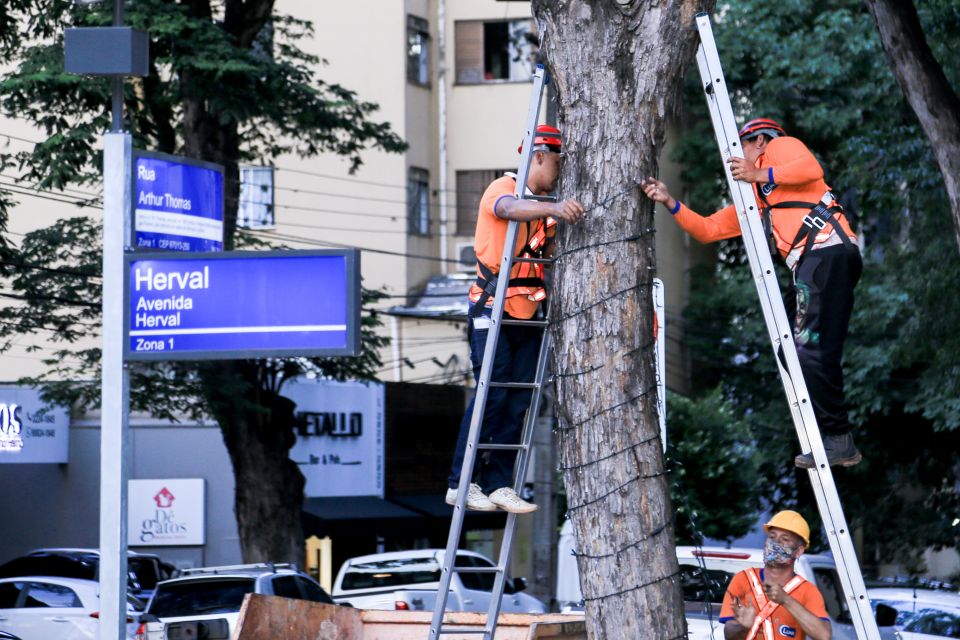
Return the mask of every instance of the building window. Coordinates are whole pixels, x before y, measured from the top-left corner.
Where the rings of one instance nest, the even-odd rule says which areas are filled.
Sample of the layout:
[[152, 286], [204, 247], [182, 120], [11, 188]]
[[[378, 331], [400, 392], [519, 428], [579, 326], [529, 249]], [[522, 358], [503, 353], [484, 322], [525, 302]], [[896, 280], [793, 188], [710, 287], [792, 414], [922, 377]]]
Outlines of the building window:
[[240, 190], [237, 223], [238, 227], [252, 229], [271, 228], [275, 226], [274, 205], [274, 167], [250, 166], [240, 168]]
[[477, 217], [481, 197], [489, 184], [503, 175], [506, 170], [468, 170], [456, 172], [456, 235], [474, 236]]
[[456, 82], [462, 84], [475, 84], [489, 82], [528, 81], [532, 76], [536, 55], [538, 51], [537, 40], [532, 20], [518, 20], [488, 21], [456, 21], [455, 26], [455, 41]]
[[407, 15], [407, 79], [410, 83], [422, 86], [429, 86], [429, 75], [430, 71], [429, 60], [429, 31], [427, 21], [421, 18]]
[[409, 172], [407, 202], [408, 206], [408, 232], [415, 235], [430, 235], [430, 209], [429, 174], [426, 170], [417, 168], [410, 168]]

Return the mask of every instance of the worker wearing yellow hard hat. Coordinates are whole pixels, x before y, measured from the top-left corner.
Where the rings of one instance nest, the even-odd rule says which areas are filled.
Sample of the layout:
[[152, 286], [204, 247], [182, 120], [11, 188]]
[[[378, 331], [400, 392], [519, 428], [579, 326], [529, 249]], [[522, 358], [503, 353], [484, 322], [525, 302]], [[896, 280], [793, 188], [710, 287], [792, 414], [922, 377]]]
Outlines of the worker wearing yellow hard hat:
[[724, 624], [725, 638], [737, 640], [752, 640], [762, 638], [766, 640], [830, 640], [831, 628], [823, 597], [815, 585], [794, 572], [795, 563], [809, 545], [810, 529], [805, 519], [796, 511], [784, 510], [775, 514], [764, 526], [767, 537], [764, 547], [762, 569], [752, 568], [739, 572], [732, 580], [725, 594], [719, 620]]

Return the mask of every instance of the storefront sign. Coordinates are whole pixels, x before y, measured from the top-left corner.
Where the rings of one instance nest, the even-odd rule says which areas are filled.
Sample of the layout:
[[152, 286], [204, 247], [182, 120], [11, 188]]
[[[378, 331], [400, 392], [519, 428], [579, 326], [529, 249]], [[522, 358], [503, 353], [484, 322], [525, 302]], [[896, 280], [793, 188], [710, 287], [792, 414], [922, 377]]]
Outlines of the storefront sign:
[[128, 546], [182, 546], [203, 545], [205, 541], [205, 500], [203, 479], [140, 479], [128, 481]]
[[312, 381], [301, 379], [284, 385], [282, 394], [296, 403], [297, 440], [289, 455], [299, 466], [306, 479], [305, 497], [384, 496], [384, 385], [347, 382]]
[[133, 245], [136, 250], [152, 250], [194, 252], [221, 251], [223, 247], [224, 228], [223, 223], [223, 168], [218, 165], [170, 155], [139, 151], [134, 152], [133, 181], [134, 238]]
[[48, 407], [40, 397], [39, 390], [10, 386], [0, 388], [0, 463], [68, 463], [69, 439], [69, 421], [67, 411], [61, 407]]

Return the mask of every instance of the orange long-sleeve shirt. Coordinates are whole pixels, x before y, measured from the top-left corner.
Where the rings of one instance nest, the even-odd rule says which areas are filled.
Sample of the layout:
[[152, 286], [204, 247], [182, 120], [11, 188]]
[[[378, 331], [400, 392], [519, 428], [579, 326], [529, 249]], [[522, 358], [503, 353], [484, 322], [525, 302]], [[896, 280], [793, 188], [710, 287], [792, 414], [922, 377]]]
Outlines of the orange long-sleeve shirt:
[[[757, 189], [764, 189], [769, 204], [791, 201], [818, 203], [828, 189], [820, 164], [806, 146], [798, 139], [791, 137], [779, 137], [771, 140], [757, 162], [756, 167], [767, 170], [767, 182], [753, 184], [758, 213], [764, 206]], [[681, 203], [674, 217], [679, 225], [699, 242], [708, 243], [739, 236], [741, 232], [734, 205], [730, 205], [708, 216], [702, 216]], [[803, 246], [799, 246], [788, 256], [791, 245], [810, 209], [805, 208], [772, 209], [772, 224], [774, 237], [779, 251], [789, 264], [794, 264], [803, 251]], [[826, 242], [834, 232], [833, 226], [828, 224], [816, 237], [815, 243]], [[840, 225], [851, 239], [856, 237], [844, 215], [837, 214]]]

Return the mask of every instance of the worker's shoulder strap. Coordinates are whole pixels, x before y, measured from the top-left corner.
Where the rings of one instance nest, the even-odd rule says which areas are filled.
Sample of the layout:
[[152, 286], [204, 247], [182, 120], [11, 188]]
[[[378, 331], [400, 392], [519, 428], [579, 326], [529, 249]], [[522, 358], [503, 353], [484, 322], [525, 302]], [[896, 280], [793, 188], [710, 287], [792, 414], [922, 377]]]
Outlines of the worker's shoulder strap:
[[[753, 624], [745, 640], [755, 640], [762, 626], [764, 638], [768, 640], [775, 640], [771, 619], [772, 614], [782, 605], [767, 599], [760, 578], [758, 568], [747, 569], [747, 573], [755, 599], [759, 608]], [[794, 575], [782, 588], [789, 595], [804, 583], [805, 579], [799, 575]]]

